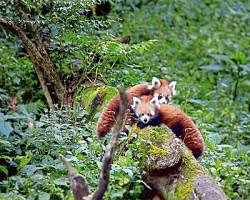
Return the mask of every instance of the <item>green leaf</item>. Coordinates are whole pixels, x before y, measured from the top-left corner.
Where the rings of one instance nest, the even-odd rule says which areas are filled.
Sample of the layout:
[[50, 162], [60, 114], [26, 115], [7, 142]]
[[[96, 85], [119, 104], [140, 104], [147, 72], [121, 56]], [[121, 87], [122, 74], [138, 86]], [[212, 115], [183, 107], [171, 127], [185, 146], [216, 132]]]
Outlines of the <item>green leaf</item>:
[[208, 104], [208, 102], [204, 100], [195, 99], [191, 99], [187, 101], [190, 103], [195, 104], [202, 106], [204, 106]]
[[128, 176], [132, 178], [133, 176], [133, 171], [131, 169], [125, 168], [123, 170]]
[[41, 192], [38, 197], [38, 200], [50, 200], [50, 194], [45, 192]]
[[213, 141], [214, 144], [220, 144], [223, 138], [220, 134], [216, 133], [212, 133], [214, 134], [209, 134], [209, 138]]
[[54, 183], [57, 185], [64, 186], [68, 186], [69, 184], [68, 178], [61, 178], [54, 180]]
[[20, 162], [18, 166], [19, 169], [23, 168], [23, 167], [29, 163], [32, 158], [32, 152], [31, 151], [27, 151], [25, 156], [17, 156], [17, 158]]
[[21, 172], [26, 174], [27, 176], [31, 176], [35, 173], [36, 169], [36, 166], [34, 165], [27, 165], [21, 169]]
[[7, 166], [3, 165], [0, 165], [0, 172], [2, 172], [6, 175], [8, 175], [8, 170]]
[[11, 148], [11, 143], [10, 142], [6, 140], [1, 140], [0, 138], [0, 149], [6, 149]]
[[9, 137], [10, 133], [14, 130], [13, 129], [10, 122], [8, 122], [2, 121], [4, 122], [0, 122], [0, 135], [6, 135], [4, 136]]
[[216, 64], [212, 64], [214, 65], [210, 65], [202, 66], [199, 68], [206, 72], [217, 72], [225, 70], [225, 69], [222, 65]]
[[45, 176], [41, 174], [36, 174], [38, 173], [34, 174], [35, 175], [31, 176], [31, 180], [35, 182], [36, 183], [41, 183], [45, 178]]

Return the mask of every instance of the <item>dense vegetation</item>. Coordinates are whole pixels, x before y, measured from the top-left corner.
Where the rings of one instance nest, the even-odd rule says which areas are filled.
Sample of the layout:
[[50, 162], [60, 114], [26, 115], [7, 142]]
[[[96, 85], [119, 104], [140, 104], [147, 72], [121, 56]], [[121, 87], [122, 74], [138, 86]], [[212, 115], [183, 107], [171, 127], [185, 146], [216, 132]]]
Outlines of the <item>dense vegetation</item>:
[[[36, 4], [31, 1], [23, 1], [29, 11], [34, 11], [38, 18], [34, 18], [42, 34], [48, 27], [51, 32], [51, 41], [47, 50], [65, 88], [74, 85], [77, 89], [84, 84], [105, 82], [113, 86], [122, 84], [127, 87], [145, 81], [150, 81], [153, 76], [176, 80], [178, 94], [172, 102], [179, 106], [194, 119], [206, 141], [206, 152], [201, 161], [211, 173], [231, 199], [249, 199], [250, 189], [250, 136], [250, 34], [250, 1], [225, 1], [173, 0], [148, 1], [144, 0], [112, 2], [112, 11], [106, 16], [96, 16], [88, 17], [82, 14], [87, 5], [71, 1], [56, 1], [49, 12], [43, 13], [39, 10], [50, 1], [40, 1]], [[0, 199], [67, 199], [70, 195], [67, 173], [58, 156], [63, 153], [87, 179], [91, 187], [95, 188], [101, 166], [101, 156], [109, 138], [101, 141], [95, 137], [95, 121], [88, 121], [88, 111], [78, 107], [72, 108], [58, 106], [51, 110], [47, 110], [47, 103], [31, 62], [20, 41], [12, 34], [0, 27], [0, 152]], [[130, 150], [124, 153], [119, 153], [112, 167], [110, 185], [106, 199], [141, 199], [145, 183], [141, 180], [137, 162], [133, 162]], [[12, 8], [7, 7], [4, 2], [0, 1], [0, 14], [14, 20], [17, 17]], [[120, 44], [117, 38], [131, 34], [131, 44]], [[130, 149], [139, 144], [135, 143], [130, 145]], [[81, 80], [77, 86], [73, 80]], [[126, 143], [126, 135], [120, 141]], [[18, 101], [15, 109], [15, 97]], [[9, 5], [16, 1], [9, 1]]]

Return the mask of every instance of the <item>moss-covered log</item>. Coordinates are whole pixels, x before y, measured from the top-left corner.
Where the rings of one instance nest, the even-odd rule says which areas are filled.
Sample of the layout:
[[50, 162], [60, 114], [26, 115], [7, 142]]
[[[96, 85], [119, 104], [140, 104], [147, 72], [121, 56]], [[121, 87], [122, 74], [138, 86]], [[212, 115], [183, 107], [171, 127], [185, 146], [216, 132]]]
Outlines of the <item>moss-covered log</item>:
[[[223, 200], [227, 199], [224, 193], [217, 184], [213, 181], [208, 172], [193, 156], [191, 151], [186, 148], [185, 144], [172, 133], [172, 131], [165, 126], [159, 127], [149, 127], [144, 129], [140, 129], [135, 126], [133, 126], [127, 139], [132, 138], [136, 135], [136, 148], [131, 149], [134, 153], [134, 157], [135, 161], [139, 161], [144, 180], [151, 188], [148, 194], [148, 199], [178, 200]], [[78, 106], [84, 107], [89, 114], [91, 120], [97, 120], [100, 112], [112, 97], [118, 93], [116, 88], [105, 86], [98, 86], [80, 90], [76, 94], [74, 100], [74, 106]]]
[[[154, 198], [155, 195], [165, 200], [173, 199], [184, 200], [215, 200], [223, 200], [227, 199], [224, 193], [209, 175], [207, 169], [200, 165], [198, 161], [193, 156], [191, 151], [187, 149], [183, 142], [174, 135], [171, 130], [164, 126], [159, 127], [149, 127], [144, 129], [140, 129], [136, 127], [133, 127], [130, 134], [137, 134], [137, 144], [138, 149], [133, 149], [135, 157], [134, 158], [139, 160], [143, 171], [146, 172], [144, 178], [146, 182], [150, 185], [153, 191], [150, 191], [150, 198]], [[143, 160], [141, 155], [143, 155]]]

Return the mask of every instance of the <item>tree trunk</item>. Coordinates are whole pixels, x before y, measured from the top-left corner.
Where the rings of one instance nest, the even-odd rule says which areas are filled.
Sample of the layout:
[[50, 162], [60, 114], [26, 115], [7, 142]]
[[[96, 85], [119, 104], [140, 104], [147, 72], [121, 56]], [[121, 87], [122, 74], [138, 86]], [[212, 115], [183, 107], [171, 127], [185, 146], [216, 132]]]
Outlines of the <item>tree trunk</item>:
[[[135, 159], [141, 163], [141, 169], [146, 172], [146, 176], [144, 176], [144, 180], [151, 188], [148, 197], [150, 199], [157, 197], [163, 200], [176, 200], [174, 199], [183, 200], [224, 200], [228, 199], [224, 193], [220, 188], [213, 180], [206, 169], [194, 158], [191, 151], [187, 149], [183, 142], [172, 133], [172, 131], [165, 126], [159, 127], [149, 127], [144, 129], [140, 129], [134, 126], [130, 132], [130, 135], [137, 134], [137, 146], [141, 149], [133, 149], [135, 155]], [[140, 155], [146, 155], [144, 159], [137, 159], [138, 151]]]
[[11, 32], [17, 36], [21, 40], [29, 55], [31, 62], [32, 62], [39, 80], [45, 95], [48, 104], [51, 108], [56, 102], [60, 104], [63, 102], [64, 92], [64, 88], [51, 60], [44, 46], [39, 37], [38, 33], [33, 30], [32, 31], [34, 35], [35, 44], [32, 42], [22, 30], [22, 29], [10, 21], [8, 21], [0, 16], [0, 26]]

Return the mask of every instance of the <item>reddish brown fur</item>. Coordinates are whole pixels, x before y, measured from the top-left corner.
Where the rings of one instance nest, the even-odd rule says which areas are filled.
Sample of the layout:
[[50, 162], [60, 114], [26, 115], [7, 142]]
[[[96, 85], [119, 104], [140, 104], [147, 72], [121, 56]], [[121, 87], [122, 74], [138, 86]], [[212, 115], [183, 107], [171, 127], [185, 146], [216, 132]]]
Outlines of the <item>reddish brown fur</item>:
[[171, 129], [172, 129], [174, 133], [182, 139], [187, 147], [191, 150], [196, 158], [202, 155], [204, 151], [204, 141], [202, 136], [200, 132], [190, 117], [189, 117], [182, 111], [178, 108], [172, 105], [169, 105], [165, 104], [160, 106], [161, 122], [166, 125]]
[[[120, 97], [118, 96], [114, 96], [108, 104], [104, 109], [97, 123], [97, 135], [100, 137], [102, 137], [106, 135], [111, 129], [114, 125], [119, 112], [120, 101]], [[148, 90], [148, 84], [146, 83], [142, 84], [140, 84], [130, 88], [127, 90], [128, 98], [128, 105], [132, 105], [131, 104], [133, 100], [133, 96], [140, 97], [140, 96], [150, 94], [151, 92], [152, 91]]]
[[161, 87], [158, 88], [154, 90], [154, 93], [162, 94], [164, 96], [170, 96], [170, 98], [172, 97], [172, 93], [169, 87], [168, 86], [170, 82], [170, 81], [162, 79], [159, 79], [161, 83]]
[[[98, 137], [104, 137], [111, 129], [114, 125], [119, 112], [120, 100], [119, 96], [114, 96], [111, 100], [102, 112], [102, 113], [98, 120], [96, 129]], [[139, 84], [130, 88], [127, 90], [128, 98], [128, 106], [130, 106], [131, 105], [133, 101], [133, 97], [140, 97], [144, 95], [152, 95], [156, 93], [163, 94], [161, 95], [168, 96], [171, 100], [172, 94], [172, 93], [169, 87], [168, 86], [170, 82], [167, 80], [159, 79], [161, 83], [160, 87], [156, 89], [148, 89], [149, 83], [145, 83]], [[130, 118], [127, 114], [127, 118]]]
[[134, 111], [138, 116], [142, 113], [149, 113], [154, 108], [154, 112], [159, 114], [159, 116], [153, 124], [153, 122], [149, 122], [148, 124], [143, 127], [145, 127], [149, 125], [153, 126], [158, 125], [162, 123], [166, 125], [179, 137], [183, 140], [186, 145], [193, 153], [193, 154], [196, 158], [200, 157], [203, 153], [204, 149], [204, 143], [203, 138], [200, 132], [190, 117], [187, 116], [183, 111], [176, 107], [172, 105], [166, 104], [161, 104], [159, 108], [155, 106], [156, 107], [152, 107], [152, 104], [150, 104], [151, 99], [152, 101], [153, 96], [147, 95], [149, 96], [144, 96], [140, 97], [141, 102], [140, 103], [134, 110]]

